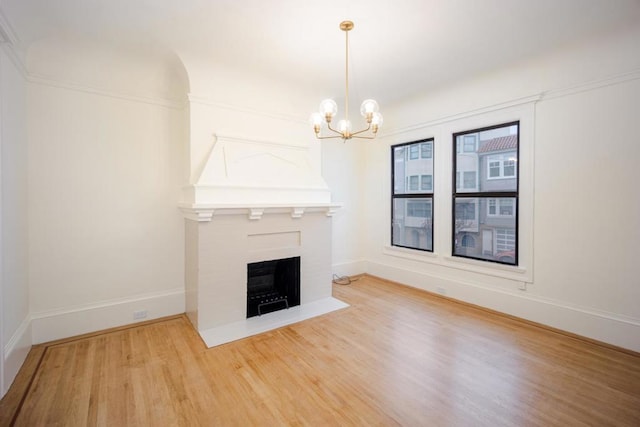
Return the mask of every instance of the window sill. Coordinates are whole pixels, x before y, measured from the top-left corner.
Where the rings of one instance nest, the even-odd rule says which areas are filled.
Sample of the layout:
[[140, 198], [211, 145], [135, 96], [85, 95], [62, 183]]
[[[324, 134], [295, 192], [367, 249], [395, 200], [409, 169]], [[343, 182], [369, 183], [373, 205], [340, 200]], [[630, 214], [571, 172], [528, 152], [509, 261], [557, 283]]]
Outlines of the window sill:
[[383, 254], [400, 258], [442, 266], [475, 273], [528, 283], [532, 283], [533, 279], [530, 270], [520, 266], [511, 266], [471, 259], [449, 256], [444, 256], [434, 252], [425, 252], [391, 246], [383, 246]]
[[383, 253], [386, 255], [394, 256], [406, 259], [420, 261], [432, 262], [439, 257], [436, 253], [427, 251], [417, 250], [394, 246], [383, 246]]

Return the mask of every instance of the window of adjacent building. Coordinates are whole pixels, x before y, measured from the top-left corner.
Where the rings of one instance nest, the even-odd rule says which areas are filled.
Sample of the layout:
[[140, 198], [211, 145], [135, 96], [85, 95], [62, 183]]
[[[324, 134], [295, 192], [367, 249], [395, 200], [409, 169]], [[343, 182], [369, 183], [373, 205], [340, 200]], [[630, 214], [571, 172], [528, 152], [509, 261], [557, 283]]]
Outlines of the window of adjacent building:
[[516, 174], [516, 160], [511, 154], [503, 154], [499, 155], [488, 156], [487, 165], [488, 169], [487, 173], [488, 179], [497, 179], [514, 178]]
[[391, 147], [392, 167], [392, 216], [391, 239], [392, 245], [395, 246], [427, 251], [433, 251], [433, 156], [433, 138], [395, 145]]
[[433, 146], [432, 142], [425, 142], [420, 145], [421, 154], [421, 158], [425, 159], [432, 158], [433, 152]]
[[512, 217], [515, 213], [515, 200], [508, 198], [497, 198], [493, 199], [488, 199], [487, 204], [487, 216], [507, 216]]
[[519, 142], [519, 121], [490, 127], [460, 132], [453, 135], [454, 157], [453, 155], [454, 187], [452, 209], [452, 255], [462, 257], [514, 265], [518, 264], [518, 174]]
[[432, 191], [433, 189], [433, 176], [431, 175], [422, 175], [421, 178], [421, 190], [426, 191]]
[[409, 159], [413, 160], [418, 159], [419, 151], [419, 146], [417, 145], [413, 146], [411, 146], [409, 150]]
[[418, 175], [413, 175], [409, 177], [409, 185], [408, 190], [412, 192], [418, 191], [419, 177]]

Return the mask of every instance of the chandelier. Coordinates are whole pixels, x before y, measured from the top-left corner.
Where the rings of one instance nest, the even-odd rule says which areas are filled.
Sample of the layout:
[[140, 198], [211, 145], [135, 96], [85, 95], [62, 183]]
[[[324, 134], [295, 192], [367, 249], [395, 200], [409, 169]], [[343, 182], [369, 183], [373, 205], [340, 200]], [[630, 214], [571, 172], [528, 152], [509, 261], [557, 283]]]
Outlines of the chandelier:
[[[378, 103], [372, 99], [368, 99], [362, 102], [360, 111], [367, 124], [367, 128], [357, 131], [352, 131], [352, 126], [348, 116], [349, 96], [349, 50], [348, 33], [354, 26], [353, 22], [349, 21], [343, 21], [340, 25], [340, 29], [345, 32], [346, 47], [345, 74], [345, 118], [337, 123], [337, 129], [332, 127], [331, 123], [338, 110], [337, 104], [334, 100], [330, 99], [323, 100], [320, 104], [320, 111], [312, 114], [310, 120], [313, 127], [316, 138], [321, 139], [340, 138], [344, 141], [354, 138], [370, 139], [374, 139], [383, 121], [382, 115], [378, 112], [379, 108]], [[332, 133], [327, 136], [321, 136], [322, 122], [326, 123], [326, 128]]]

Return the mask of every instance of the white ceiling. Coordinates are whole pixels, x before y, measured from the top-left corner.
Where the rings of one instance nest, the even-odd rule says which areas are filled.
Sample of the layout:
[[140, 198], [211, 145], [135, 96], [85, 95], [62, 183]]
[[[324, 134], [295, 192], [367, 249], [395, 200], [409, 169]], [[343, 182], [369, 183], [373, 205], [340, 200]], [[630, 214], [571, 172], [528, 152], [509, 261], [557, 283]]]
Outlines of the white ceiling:
[[248, 68], [291, 83], [335, 89], [344, 85], [344, 33], [337, 27], [343, 19], [353, 20], [356, 26], [350, 34], [351, 85], [354, 91], [367, 97], [375, 97], [382, 103], [391, 103], [417, 92], [429, 91], [441, 85], [504, 66], [626, 27], [640, 25], [640, 0], [326, 0], [320, 1], [286, 0], [0, 0], [0, 11], [23, 48], [42, 38], [53, 36], [89, 38], [139, 49], [159, 48], [178, 53], [187, 51], [201, 55], [230, 67]]

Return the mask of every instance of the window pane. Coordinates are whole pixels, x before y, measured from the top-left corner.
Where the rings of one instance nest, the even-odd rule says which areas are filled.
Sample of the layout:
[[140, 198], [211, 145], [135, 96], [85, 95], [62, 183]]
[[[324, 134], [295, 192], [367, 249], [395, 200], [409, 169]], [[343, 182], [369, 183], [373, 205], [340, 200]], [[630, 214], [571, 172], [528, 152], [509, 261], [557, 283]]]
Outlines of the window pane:
[[488, 202], [488, 215], [496, 215], [497, 213], [497, 200], [495, 199], [489, 199]]
[[[517, 173], [519, 130], [519, 126], [511, 124], [506, 126], [456, 135], [455, 140], [457, 151], [455, 158], [455, 176], [458, 181], [458, 173], [462, 173], [463, 183], [456, 183], [456, 188], [458, 193], [507, 191], [512, 192], [517, 191]], [[474, 174], [476, 182], [472, 184], [471, 178]]]
[[432, 143], [428, 142], [429, 143], [422, 143], [421, 146], [421, 157], [425, 159], [428, 158], [432, 158]]
[[496, 161], [490, 161], [489, 164], [489, 176], [490, 178], [499, 177], [500, 175], [500, 162]]
[[412, 192], [416, 192], [418, 189], [418, 176], [416, 175], [412, 175], [414, 176], [410, 176], [409, 185], [409, 190]]
[[433, 187], [432, 182], [432, 175], [422, 175], [421, 178], [421, 188], [419, 189], [426, 191], [431, 191]]
[[476, 189], [476, 175], [475, 171], [467, 172], [469, 171], [465, 172], [464, 173], [464, 180], [463, 185], [464, 189]]
[[477, 135], [475, 134], [471, 134], [473, 135], [464, 135], [463, 138], [464, 144], [463, 148], [464, 152], [475, 152], [476, 150], [476, 141]]
[[392, 237], [393, 235], [392, 245], [432, 251], [432, 198], [397, 198], [393, 200]]
[[393, 190], [393, 195], [433, 193], [433, 142], [430, 140], [407, 144], [392, 147], [394, 177]]
[[497, 199], [487, 199], [487, 213], [488, 217], [505, 216], [515, 216], [515, 198], [499, 198]]
[[505, 159], [503, 165], [503, 175], [506, 177], [511, 177], [515, 176], [515, 160], [513, 159]]
[[[457, 255], [515, 265], [516, 253], [516, 203], [515, 198], [456, 198], [455, 203], [455, 218], [454, 255]], [[499, 215], [491, 215], [494, 211]]]

